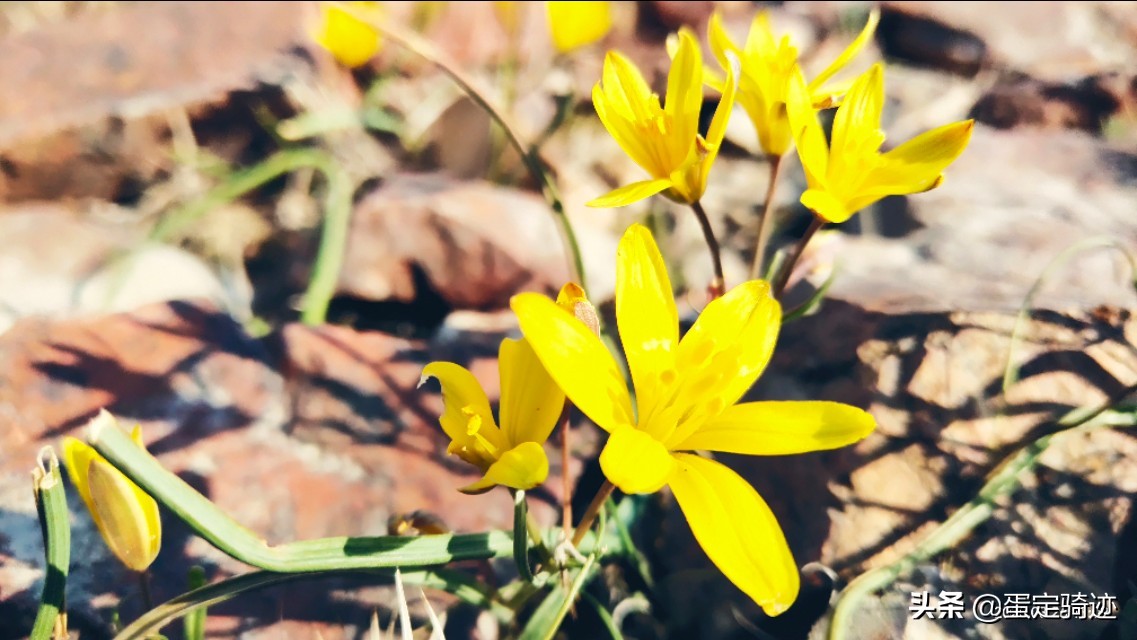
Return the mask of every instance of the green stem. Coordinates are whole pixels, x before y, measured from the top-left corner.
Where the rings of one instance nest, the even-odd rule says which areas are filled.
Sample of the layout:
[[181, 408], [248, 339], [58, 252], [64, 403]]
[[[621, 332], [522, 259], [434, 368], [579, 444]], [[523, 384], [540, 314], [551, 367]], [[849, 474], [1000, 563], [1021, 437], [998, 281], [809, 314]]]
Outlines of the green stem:
[[767, 190], [763, 214], [759, 220], [758, 232], [755, 249], [755, 255], [751, 267], [750, 276], [751, 280], [759, 279], [765, 262], [764, 258], [773, 226], [771, 219], [773, 212], [774, 197], [782, 163], [782, 156], [768, 155], [767, 159], [769, 166], [769, 182]]
[[64, 488], [56, 455], [50, 447], [45, 447], [40, 453], [37, 467], [32, 472], [37, 511], [45, 547], [46, 573], [40, 603], [30, 636], [30, 640], [49, 640], [56, 636], [56, 630], [64, 630], [65, 621], [61, 615], [65, 610], [65, 590], [70, 558], [70, 539], [69, 516]]
[[460, 560], [508, 557], [513, 552], [512, 536], [502, 531], [462, 535], [454, 534], [408, 537], [393, 536], [373, 537], [339, 537], [300, 541], [274, 546], [268, 545], [256, 535], [237, 523], [206, 498], [178, 477], [161, 466], [158, 461], [132, 442], [127, 434], [116, 428], [102, 428], [95, 422], [87, 434], [87, 441], [114, 466], [185, 522], [197, 533], [220, 550], [237, 559], [258, 568], [282, 573], [438, 565]]
[[1137, 413], [1106, 413], [1113, 407], [1137, 390], [1137, 385], [1132, 385], [1103, 404], [1095, 407], [1083, 407], [1070, 411], [1057, 421], [1052, 430], [1006, 457], [994, 470], [976, 497], [955, 512], [934, 530], [912, 551], [889, 565], [868, 571], [852, 581], [841, 593], [835, 607], [829, 630], [829, 640], [842, 640], [852, 627], [852, 620], [860, 602], [864, 597], [886, 587], [898, 578], [940, 552], [956, 544], [993, 514], [997, 499], [1012, 492], [1021, 485], [1021, 474], [1034, 467], [1055, 436], [1074, 431], [1086, 431], [1107, 426], [1132, 426], [1137, 423]]
[[513, 493], [514, 501], [513, 546], [513, 556], [521, 579], [531, 582], [535, 579], [528, 559], [528, 533], [527, 529], [528, 515], [525, 491], [516, 489]]
[[[205, 640], [205, 627], [208, 605], [202, 605], [185, 615], [183, 620], [185, 640]], [[194, 565], [189, 572], [189, 593], [207, 586], [204, 569], [200, 566]]]
[[352, 186], [346, 174], [327, 153], [310, 148], [281, 150], [256, 165], [234, 175], [213, 190], [166, 216], [155, 226], [150, 235], [150, 240], [163, 241], [175, 235], [207, 213], [244, 195], [283, 175], [302, 168], [312, 168], [322, 172], [327, 182], [325, 201], [325, 217], [319, 246], [308, 288], [304, 296], [302, 319], [306, 324], [322, 324], [326, 318], [327, 309], [333, 296], [343, 262], [350, 222]]
[[153, 600], [151, 592], [149, 574], [147, 570], [142, 571], [137, 573], [137, 576], [139, 584], [139, 589], [145, 611], [148, 611], [153, 608]]
[[782, 267], [779, 273], [776, 281], [772, 288], [774, 298], [780, 299], [796, 264], [802, 256], [805, 248], [816, 232], [821, 229], [825, 222], [822, 218], [815, 216], [810, 225], [795, 247], [793, 252]]

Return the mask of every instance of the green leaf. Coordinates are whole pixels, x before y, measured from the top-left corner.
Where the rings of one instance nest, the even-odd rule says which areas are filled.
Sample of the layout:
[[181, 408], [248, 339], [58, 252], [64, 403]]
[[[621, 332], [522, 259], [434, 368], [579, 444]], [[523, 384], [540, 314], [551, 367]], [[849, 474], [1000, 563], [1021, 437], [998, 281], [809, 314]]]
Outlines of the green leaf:
[[57, 625], [65, 625], [65, 619], [59, 616], [65, 609], [65, 590], [70, 558], [70, 539], [69, 514], [57, 457], [52, 447], [46, 447], [39, 453], [38, 466], [32, 471], [37, 511], [45, 547], [46, 575], [39, 608], [29, 640], [49, 640], [54, 637]]

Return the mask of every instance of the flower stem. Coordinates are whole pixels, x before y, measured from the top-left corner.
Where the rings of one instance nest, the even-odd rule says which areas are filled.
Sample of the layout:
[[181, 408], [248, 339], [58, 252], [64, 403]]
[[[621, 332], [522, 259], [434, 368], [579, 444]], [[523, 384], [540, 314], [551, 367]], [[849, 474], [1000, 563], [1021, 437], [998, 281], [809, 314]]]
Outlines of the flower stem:
[[815, 216], [809, 227], [798, 242], [789, 258], [783, 266], [772, 289], [774, 297], [780, 299], [788, 282], [793, 269], [803, 253], [806, 246], [814, 235], [826, 222], [822, 219]]
[[145, 611], [150, 611], [153, 607], [153, 601], [151, 593], [149, 575], [148, 570], [144, 570], [137, 573], [139, 588]]
[[572, 532], [571, 528], [572, 516], [572, 485], [569, 471], [570, 459], [570, 414], [572, 407], [571, 401], [566, 398], [561, 418], [562, 480], [562, 524], [565, 539], [569, 539]]
[[722, 265], [720, 248], [712, 229], [707, 215], [700, 202], [696, 201], [690, 204], [700, 225], [711, 255], [714, 271], [714, 278], [710, 286], [710, 290], [712, 298], [720, 297], [725, 291], [725, 283]]
[[770, 219], [773, 213], [773, 205], [783, 156], [775, 155], [768, 155], [767, 159], [769, 166], [769, 180], [763, 213], [759, 220], [758, 233], [755, 249], [755, 255], [751, 266], [750, 279], [755, 280], [760, 278], [764, 265], [764, 259], [769, 240], [769, 236], [773, 226]]
[[573, 536], [572, 540], [573, 546], [579, 546], [602, 508], [605, 502], [614, 490], [615, 486], [611, 482], [606, 480], [589, 505], [581, 521], [578, 525]]

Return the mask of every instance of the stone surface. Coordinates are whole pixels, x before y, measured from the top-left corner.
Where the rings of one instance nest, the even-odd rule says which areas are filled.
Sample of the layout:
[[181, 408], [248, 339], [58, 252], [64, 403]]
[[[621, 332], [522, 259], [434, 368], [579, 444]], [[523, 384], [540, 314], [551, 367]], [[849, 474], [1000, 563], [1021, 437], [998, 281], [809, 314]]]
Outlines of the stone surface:
[[[141, 422], [149, 449], [161, 462], [271, 544], [314, 537], [385, 534], [390, 517], [420, 510], [435, 514], [454, 530], [466, 532], [511, 526], [513, 505], [504, 491], [469, 498], [455, 489], [476, 479], [476, 470], [445, 454], [446, 440], [437, 424], [442, 399], [429, 389], [416, 389], [423, 364], [437, 357], [467, 364], [482, 380], [491, 398], [497, 395], [496, 342], [487, 352], [451, 341], [433, 349], [428, 343], [344, 328], [290, 325], [262, 340], [250, 339], [232, 319], [206, 304], [174, 303], [148, 306], [130, 313], [56, 321], [35, 317], [22, 320], [0, 337], [0, 410], [5, 426], [0, 432], [0, 584], [5, 586], [0, 619], [31, 620], [42, 577], [42, 553], [26, 476], [39, 449], [75, 432], [98, 408], [107, 407], [126, 425]], [[332, 591], [298, 583], [253, 597], [251, 604], [221, 609], [210, 617], [218, 632], [254, 625], [269, 637], [280, 637], [271, 625], [286, 602], [313, 601], [311, 610], [301, 607], [289, 620], [363, 626], [371, 607], [389, 603], [389, 592], [357, 589], [368, 582], [332, 580]], [[104, 547], [79, 500], [73, 495], [75, 564], [70, 585], [74, 628], [105, 638], [110, 609], [118, 603], [126, 620], [139, 613], [129, 579]], [[211, 580], [243, 571], [243, 566], [208, 546], [168, 512], [164, 517], [163, 550], [153, 568], [158, 599], [171, 598], [191, 563], [204, 564]], [[559, 457], [549, 450], [553, 471], [547, 491], [533, 491], [532, 511], [541, 523], [552, 523], [559, 489]], [[279, 632], [310, 636], [314, 626], [285, 627]]]

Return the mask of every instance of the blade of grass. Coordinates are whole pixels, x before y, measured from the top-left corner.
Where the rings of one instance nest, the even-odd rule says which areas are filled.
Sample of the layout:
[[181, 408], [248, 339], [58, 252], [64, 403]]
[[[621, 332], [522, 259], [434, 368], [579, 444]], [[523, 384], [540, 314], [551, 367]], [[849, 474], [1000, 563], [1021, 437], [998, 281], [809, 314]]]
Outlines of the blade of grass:
[[558, 582], [541, 603], [528, 622], [520, 635], [518, 640], [552, 640], [572, 607], [585, 582], [589, 579], [595, 565], [596, 555], [588, 555], [584, 564], [567, 590]]
[[[188, 614], [184, 619], [184, 633], [186, 640], [204, 640], [205, 624], [207, 613], [207, 607], [203, 606]], [[189, 577], [189, 592], [205, 587], [206, 582], [204, 569], [199, 566], [194, 566], [190, 568]]]
[[46, 573], [40, 603], [30, 636], [30, 640], [50, 640], [54, 637], [66, 637], [65, 626], [65, 590], [70, 558], [70, 539], [69, 516], [64, 488], [56, 455], [52, 447], [45, 447], [39, 454], [37, 466], [32, 472], [37, 511], [45, 547]]

